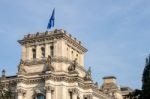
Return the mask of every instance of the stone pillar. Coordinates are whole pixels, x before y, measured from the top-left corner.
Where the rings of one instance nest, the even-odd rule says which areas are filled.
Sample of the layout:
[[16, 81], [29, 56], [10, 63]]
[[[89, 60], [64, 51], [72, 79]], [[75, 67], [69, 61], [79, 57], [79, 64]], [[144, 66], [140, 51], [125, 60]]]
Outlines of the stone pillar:
[[38, 59], [42, 58], [41, 51], [41, 47], [40, 46], [36, 46], [36, 58]]
[[26, 53], [26, 60], [30, 60], [30, 47], [28, 46], [26, 50], [27, 50]]
[[45, 57], [48, 57], [50, 54], [50, 47], [47, 43], [45, 46]]
[[73, 93], [73, 99], [77, 99], [77, 94], [75, 93]]
[[54, 91], [54, 88], [50, 86], [46, 86], [45, 89], [46, 87], [46, 99], [52, 99], [52, 91]]
[[27, 54], [26, 47], [24, 46], [22, 46], [22, 60], [26, 60], [27, 59], [27, 55], [25, 54]]

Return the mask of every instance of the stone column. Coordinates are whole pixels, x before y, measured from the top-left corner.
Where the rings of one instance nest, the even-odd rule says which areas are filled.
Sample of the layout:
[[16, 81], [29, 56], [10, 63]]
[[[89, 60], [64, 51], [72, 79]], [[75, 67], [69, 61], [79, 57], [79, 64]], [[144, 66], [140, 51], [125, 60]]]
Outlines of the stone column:
[[26, 55], [27, 57], [26, 53], [27, 55], [26, 48], [25, 46], [22, 46], [22, 60], [26, 60]]
[[26, 51], [27, 49], [26, 54], [26, 59], [29, 60], [30, 60], [30, 51], [31, 51], [29, 46], [27, 46]]
[[73, 93], [73, 99], [77, 99], [77, 94], [75, 93]]
[[47, 43], [45, 46], [45, 57], [49, 57], [47, 56], [50, 55], [50, 47]]
[[45, 89], [46, 87], [46, 99], [52, 99], [52, 92], [54, 89], [54, 88], [50, 86], [46, 86]]
[[42, 58], [41, 55], [42, 57], [41, 52], [41, 46], [36, 46], [36, 58], [38, 59]]

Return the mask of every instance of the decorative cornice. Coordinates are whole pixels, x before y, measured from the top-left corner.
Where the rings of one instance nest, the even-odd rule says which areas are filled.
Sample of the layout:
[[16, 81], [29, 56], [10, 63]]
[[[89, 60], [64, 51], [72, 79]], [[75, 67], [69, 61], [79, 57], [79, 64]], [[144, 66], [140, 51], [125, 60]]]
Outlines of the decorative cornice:
[[[107, 97], [101, 90], [92, 83], [91, 82], [87, 82], [87, 80], [85, 83], [84, 79], [78, 76], [64, 75], [66, 74], [62, 75], [57, 75], [52, 73], [50, 74], [46, 74], [39, 76], [41, 77], [31, 78], [27, 78], [24, 76], [18, 77], [13, 80], [5, 80], [4, 84], [5, 83], [7, 83], [12, 81], [16, 83], [23, 83], [28, 85], [29, 84], [33, 84], [44, 83], [46, 79], [47, 80], [55, 81], [59, 82], [64, 81], [68, 83], [73, 83], [78, 82], [78, 86], [83, 89], [86, 90], [90, 89], [93, 90], [94, 94], [98, 94], [96, 95], [102, 94]], [[53, 89], [50, 85], [46, 85], [45, 88], [48, 92], [48, 90], [53, 90]], [[74, 92], [78, 92], [74, 90], [78, 90], [76, 89], [69, 89], [70, 91], [72, 90]]]
[[77, 41], [77, 39], [72, 37], [71, 35], [66, 33], [67, 32], [61, 29], [59, 30], [55, 29], [54, 31], [48, 32], [48, 31], [41, 33], [37, 32], [36, 34], [29, 34], [25, 36], [24, 37], [22, 40], [18, 40], [18, 42], [22, 45], [37, 45], [37, 44], [42, 42], [44, 44], [49, 41], [50, 41], [63, 38], [63, 39], [67, 41], [71, 44], [78, 48], [79, 49], [83, 52], [85, 52], [83, 53], [87, 52], [87, 49], [82, 46], [80, 41]]

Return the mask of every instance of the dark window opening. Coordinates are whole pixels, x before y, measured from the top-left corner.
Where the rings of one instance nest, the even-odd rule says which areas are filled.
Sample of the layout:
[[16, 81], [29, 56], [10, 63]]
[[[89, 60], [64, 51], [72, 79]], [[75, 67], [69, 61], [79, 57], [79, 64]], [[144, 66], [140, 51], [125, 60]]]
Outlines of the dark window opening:
[[36, 49], [34, 47], [32, 50], [33, 55], [33, 59], [37, 58], [36, 57]]
[[73, 99], [72, 92], [69, 92], [70, 95], [70, 99]]
[[53, 56], [54, 56], [54, 47], [52, 46], [50, 46], [50, 55]]
[[41, 52], [43, 58], [44, 56], [45, 58], [45, 48], [43, 46], [41, 49], [42, 54]]

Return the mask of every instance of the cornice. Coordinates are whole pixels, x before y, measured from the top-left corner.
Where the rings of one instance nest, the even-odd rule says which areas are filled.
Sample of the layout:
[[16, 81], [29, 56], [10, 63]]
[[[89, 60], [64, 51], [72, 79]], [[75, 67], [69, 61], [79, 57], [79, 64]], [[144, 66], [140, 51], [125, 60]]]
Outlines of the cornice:
[[48, 31], [40, 33], [38, 32], [35, 34], [29, 34], [25, 36], [24, 37], [22, 40], [18, 40], [18, 42], [22, 45], [34, 45], [45, 44], [51, 42], [57, 41], [59, 39], [63, 39], [67, 41], [71, 44], [78, 48], [79, 49], [83, 52], [85, 52], [83, 53], [87, 52], [87, 49], [86, 48], [82, 46], [80, 41], [77, 41], [77, 39], [72, 37], [71, 35], [66, 33], [65, 31], [61, 29], [59, 30], [55, 29], [54, 31], [48, 32]]

